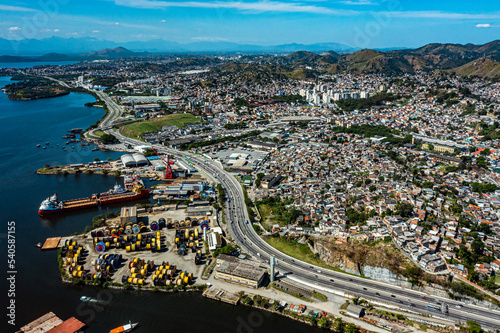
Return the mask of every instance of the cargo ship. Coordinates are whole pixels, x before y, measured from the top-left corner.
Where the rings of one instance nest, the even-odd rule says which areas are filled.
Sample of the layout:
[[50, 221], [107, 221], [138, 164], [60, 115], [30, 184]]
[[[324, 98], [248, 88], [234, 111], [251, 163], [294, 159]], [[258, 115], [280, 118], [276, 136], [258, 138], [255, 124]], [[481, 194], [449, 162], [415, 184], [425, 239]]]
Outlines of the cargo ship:
[[41, 216], [60, 213], [88, 208], [96, 207], [99, 205], [104, 205], [140, 199], [149, 197], [150, 190], [145, 187], [141, 179], [137, 177], [126, 177], [124, 183], [124, 187], [117, 184], [112, 190], [98, 194], [94, 194], [89, 198], [85, 198], [62, 201], [58, 200], [57, 193], [42, 202], [37, 213]]

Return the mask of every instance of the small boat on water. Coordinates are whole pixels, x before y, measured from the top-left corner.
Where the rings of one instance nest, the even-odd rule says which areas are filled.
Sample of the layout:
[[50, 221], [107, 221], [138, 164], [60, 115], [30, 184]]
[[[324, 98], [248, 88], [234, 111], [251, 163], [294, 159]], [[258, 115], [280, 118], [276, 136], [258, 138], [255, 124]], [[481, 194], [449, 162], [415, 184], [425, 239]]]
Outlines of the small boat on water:
[[95, 302], [96, 300], [90, 297], [85, 296], [81, 296], [80, 299], [81, 301], [86, 302]]
[[41, 147], [41, 145], [39, 144], [37, 144], [37, 147]]
[[129, 322], [129, 324], [124, 325], [111, 330], [110, 333], [126, 333], [131, 331], [140, 324], [136, 323], [133, 323]]
[[42, 246], [42, 242], [41, 244], [40, 242], [35, 245], [39, 248], [43, 247]]

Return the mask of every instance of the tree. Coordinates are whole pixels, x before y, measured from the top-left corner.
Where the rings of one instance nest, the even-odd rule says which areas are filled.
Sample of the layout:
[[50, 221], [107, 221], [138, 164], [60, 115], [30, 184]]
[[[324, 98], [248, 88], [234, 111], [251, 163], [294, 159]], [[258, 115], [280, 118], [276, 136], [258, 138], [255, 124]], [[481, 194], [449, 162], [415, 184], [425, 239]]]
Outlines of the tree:
[[477, 322], [470, 320], [466, 322], [467, 326], [467, 329], [469, 333], [480, 333], [482, 329], [481, 328], [481, 327]]
[[346, 333], [359, 333], [359, 330], [354, 324], [350, 323], [346, 325], [344, 331]]
[[104, 144], [111, 144], [118, 143], [120, 142], [114, 135], [105, 133], [100, 137], [100, 141]]
[[471, 245], [471, 247], [474, 253], [480, 256], [483, 254], [484, 247], [484, 243], [480, 240], [474, 240]]
[[328, 325], [328, 318], [325, 316], [321, 317], [317, 322], [318, 326], [324, 328], [322, 327], [327, 327]]
[[339, 333], [344, 331], [344, 325], [345, 325], [342, 319], [340, 318], [335, 318], [335, 319], [332, 324], [332, 330]]
[[412, 205], [409, 203], [403, 202], [399, 202], [396, 208], [397, 214], [403, 217], [409, 217], [411, 214], [413, 210], [413, 205]]
[[370, 192], [374, 192], [376, 190], [376, 186], [374, 185], [370, 185], [369, 190]]

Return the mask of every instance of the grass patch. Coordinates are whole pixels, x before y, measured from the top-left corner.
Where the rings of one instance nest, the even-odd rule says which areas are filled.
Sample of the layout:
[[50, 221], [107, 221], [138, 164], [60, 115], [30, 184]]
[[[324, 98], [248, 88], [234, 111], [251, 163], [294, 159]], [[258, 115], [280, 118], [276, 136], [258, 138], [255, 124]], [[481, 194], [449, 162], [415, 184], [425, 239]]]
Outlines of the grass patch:
[[101, 130], [95, 130], [93, 133], [95, 136], [100, 137], [105, 134], [105, 132]]
[[[261, 222], [264, 227], [270, 229], [275, 222], [274, 220], [274, 216], [271, 211], [271, 207], [267, 204], [261, 204], [257, 206], [257, 207], [261, 216]], [[281, 225], [279, 226], [285, 226], [283, 225], [279, 224]]]
[[318, 292], [314, 291], [313, 290], [312, 297], [322, 301], [327, 301], [327, 296]]
[[311, 264], [326, 268], [334, 268], [329, 266], [323, 261], [317, 257], [314, 253], [312, 253], [307, 244], [301, 244], [294, 241], [288, 241], [280, 237], [266, 237], [264, 240], [270, 245], [282, 252], [297, 259], [304, 261]]
[[130, 137], [138, 137], [143, 134], [149, 132], [158, 131], [164, 126], [169, 126], [174, 125], [181, 129], [187, 125], [198, 123], [203, 123], [203, 121], [188, 113], [182, 114], [174, 114], [163, 116], [165, 117], [154, 118], [144, 121], [136, 122], [126, 125], [120, 128], [120, 131], [122, 135]]

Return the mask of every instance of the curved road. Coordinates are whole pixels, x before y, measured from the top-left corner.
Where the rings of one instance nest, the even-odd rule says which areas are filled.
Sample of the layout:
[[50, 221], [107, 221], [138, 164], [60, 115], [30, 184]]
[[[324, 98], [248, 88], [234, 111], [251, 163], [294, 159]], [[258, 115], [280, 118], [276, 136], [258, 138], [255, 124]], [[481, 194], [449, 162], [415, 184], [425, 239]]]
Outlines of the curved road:
[[[500, 329], [500, 311], [490, 309], [473, 305], [466, 305], [460, 302], [448, 299], [444, 299], [449, 308], [448, 316], [438, 311], [426, 307], [431, 306], [439, 306], [437, 297], [427, 294], [381, 282], [321, 268], [293, 258], [273, 248], [257, 235], [251, 223], [247, 222], [249, 218], [244, 199], [243, 190], [239, 183], [233, 176], [222, 170], [216, 162], [194, 154], [189, 154], [189, 159], [200, 169], [209, 174], [223, 186], [226, 196], [230, 201], [226, 203], [228, 215], [228, 226], [229, 232], [243, 252], [262, 262], [272, 255], [276, 256], [279, 271], [297, 284], [303, 284], [306, 288], [341, 294], [346, 293], [381, 302], [406, 310], [447, 319], [456, 323], [474, 320], [484, 327], [489, 328]], [[99, 94], [107, 104], [111, 114], [101, 123], [101, 128], [106, 132], [114, 135], [123, 142], [132, 145], [144, 145], [144, 142], [125, 137], [110, 127], [121, 114], [122, 110], [107, 94], [100, 92]], [[157, 145], [153, 145], [158, 152], [181, 157], [180, 151]]]

